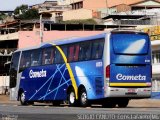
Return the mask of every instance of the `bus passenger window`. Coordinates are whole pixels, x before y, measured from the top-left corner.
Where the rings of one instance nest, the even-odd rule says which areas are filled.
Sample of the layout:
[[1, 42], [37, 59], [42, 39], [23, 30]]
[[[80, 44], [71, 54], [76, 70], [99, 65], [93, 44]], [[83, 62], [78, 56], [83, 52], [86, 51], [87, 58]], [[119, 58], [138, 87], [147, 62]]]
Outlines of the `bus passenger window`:
[[75, 46], [74, 57], [74, 61], [78, 61], [79, 51], [79, 45], [77, 45]]
[[101, 59], [103, 54], [103, 50], [104, 42], [102, 41], [97, 41], [93, 43], [92, 50], [92, 59]]
[[41, 61], [40, 57], [41, 53], [41, 49], [36, 49], [38, 50], [33, 50], [31, 54], [31, 66], [36, 66], [41, 65]]
[[[67, 49], [68, 51], [67, 46], [61, 46], [61, 48], [63, 52], [64, 53], [66, 58], [67, 58]], [[63, 61], [64, 63], [64, 58]]]
[[69, 62], [78, 61], [79, 51], [79, 45], [77, 43], [76, 45], [72, 45], [69, 47], [69, 51], [68, 60]]
[[30, 65], [31, 61], [31, 51], [26, 51], [22, 52], [22, 54], [20, 64], [20, 71], [24, 70], [25, 68], [30, 67], [31, 63]]
[[63, 63], [64, 61], [60, 52], [57, 48], [55, 51], [55, 58], [54, 63], [59, 64], [59, 63]]
[[26, 65], [23, 66], [28, 67], [30, 66], [30, 62], [26, 62]]
[[91, 55], [91, 43], [90, 42], [87, 42], [83, 43], [80, 45], [79, 58], [80, 61], [85, 60], [89, 60]]
[[74, 58], [74, 46], [70, 46], [69, 48], [68, 61], [68, 62], [72, 62]]
[[42, 56], [42, 65], [52, 64], [53, 62], [54, 56], [53, 58], [54, 54], [53, 50], [54, 50], [51, 46], [50, 48], [47, 48], [43, 49]]

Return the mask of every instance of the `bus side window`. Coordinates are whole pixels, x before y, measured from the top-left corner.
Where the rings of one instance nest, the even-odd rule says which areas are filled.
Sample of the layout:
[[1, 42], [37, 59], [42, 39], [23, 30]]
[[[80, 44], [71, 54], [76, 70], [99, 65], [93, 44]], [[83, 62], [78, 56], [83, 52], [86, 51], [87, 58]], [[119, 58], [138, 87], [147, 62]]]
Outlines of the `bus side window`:
[[41, 61], [40, 56], [41, 58], [41, 49], [36, 49], [38, 50], [33, 50], [31, 54], [31, 66], [36, 66], [41, 65]]
[[68, 58], [68, 62], [78, 61], [79, 51], [79, 44], [76, 44], [69, 46], [69, 51]]
[[89, 60], [91, 56], [91, 42], [85, 42], [81, 44], [80, 45], [79, 58], [80, 61], [87, 60]]
[[[61, 47], [63, 52], [64, 53], [66, 58], [67, 58], [67, 45]], [[64, 61], [64, 60], [63, 59], [63, 61]]]
[[75, 48], [74, 57], [74, 61], [78, 61], [79, 53], [79, 47], [80, 49], [79, 45], [76, 45]]
[[52, 64], [53, 62], [53, 58], [54, 54], [53, 51], [53, 47], [49, 47], [51, 48], [44, 48], [42, 52], [42, 65]]
[[102, 41], [96, 41], [93, 43], [92, 50], [92, 59], [101, 59], [103, 54], [103, 50], [104, 42]]
[[72, 46], [69, 46], [68, 58], [68, 62], [72, 62], [74, 58], [74, 45], [70, 45]]
[[60, 52], [58, 49], [55, 49], [55, 58], [54, 63], [59, 64], [59, 63], [63, 63], [64, 61]]
[[20, 64], [20, 71], [24, 70], [25, 68], [30, 67], [31, 63], [31, 51], [23, 51], [22, 54]]

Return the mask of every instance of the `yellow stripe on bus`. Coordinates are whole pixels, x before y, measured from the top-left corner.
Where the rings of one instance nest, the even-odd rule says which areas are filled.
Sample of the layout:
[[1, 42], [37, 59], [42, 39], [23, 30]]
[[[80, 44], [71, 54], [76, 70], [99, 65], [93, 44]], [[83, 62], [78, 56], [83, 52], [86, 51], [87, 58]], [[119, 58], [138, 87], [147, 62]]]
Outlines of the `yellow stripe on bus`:
[[60, 47], [55, 45], [56, 44], [51, 44], [53, 45], [57, 48], [62, 56], [68, 70], [72, 84], [75, 91], [76, 99], [78, 99], [78, 89], [74, 76], [71, 68], [69, 63], [67, 63], [67, 58], [64, 53]]
[[146, 83], [110, 83], [110, 86], [150, 86]]

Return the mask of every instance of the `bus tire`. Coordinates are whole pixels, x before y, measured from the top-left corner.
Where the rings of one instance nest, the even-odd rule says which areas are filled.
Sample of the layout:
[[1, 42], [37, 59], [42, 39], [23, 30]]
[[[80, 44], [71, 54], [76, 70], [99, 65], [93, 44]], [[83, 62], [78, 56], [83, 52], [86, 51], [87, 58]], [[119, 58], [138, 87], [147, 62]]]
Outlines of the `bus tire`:
[[118, 107], [123, 108], [127, 107], [128, 103], [129, 103], [129, 99], [121, 99], [123, 100], [119, 100], [118, 105]]
[[87, 97], [87, 93], [85, 89], [86, 88], [84, 88], [80, 90], [79, 97], [79, 101], [81, 106], [84, 107], [90, 106], [90, 105], [89, 101]]
[[71, 88], [68, 93], [68, 98], [69, 106], [76, 106], [76, 96], [74, 91], [73, 88]]
[[27, 105], [27, 101], [25, 99], [25, 93], [23, 91], [21, 92], [19, 98], [20, 96], [20, 104], [23, 105]]

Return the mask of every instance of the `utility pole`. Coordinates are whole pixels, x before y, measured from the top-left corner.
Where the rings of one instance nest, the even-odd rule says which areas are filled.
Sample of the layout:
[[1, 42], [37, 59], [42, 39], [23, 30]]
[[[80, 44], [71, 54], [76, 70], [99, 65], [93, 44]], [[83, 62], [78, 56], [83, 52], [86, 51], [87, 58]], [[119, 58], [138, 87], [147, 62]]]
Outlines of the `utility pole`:
[[43, 40], [43, 27], [42, 18], [42, 14], [40, 14], [40, 41], [42, 44]]
[[107, 16], [109, 14], [108, 5], [108, 1], [106, 0], [106, 4], [107, 12]]

